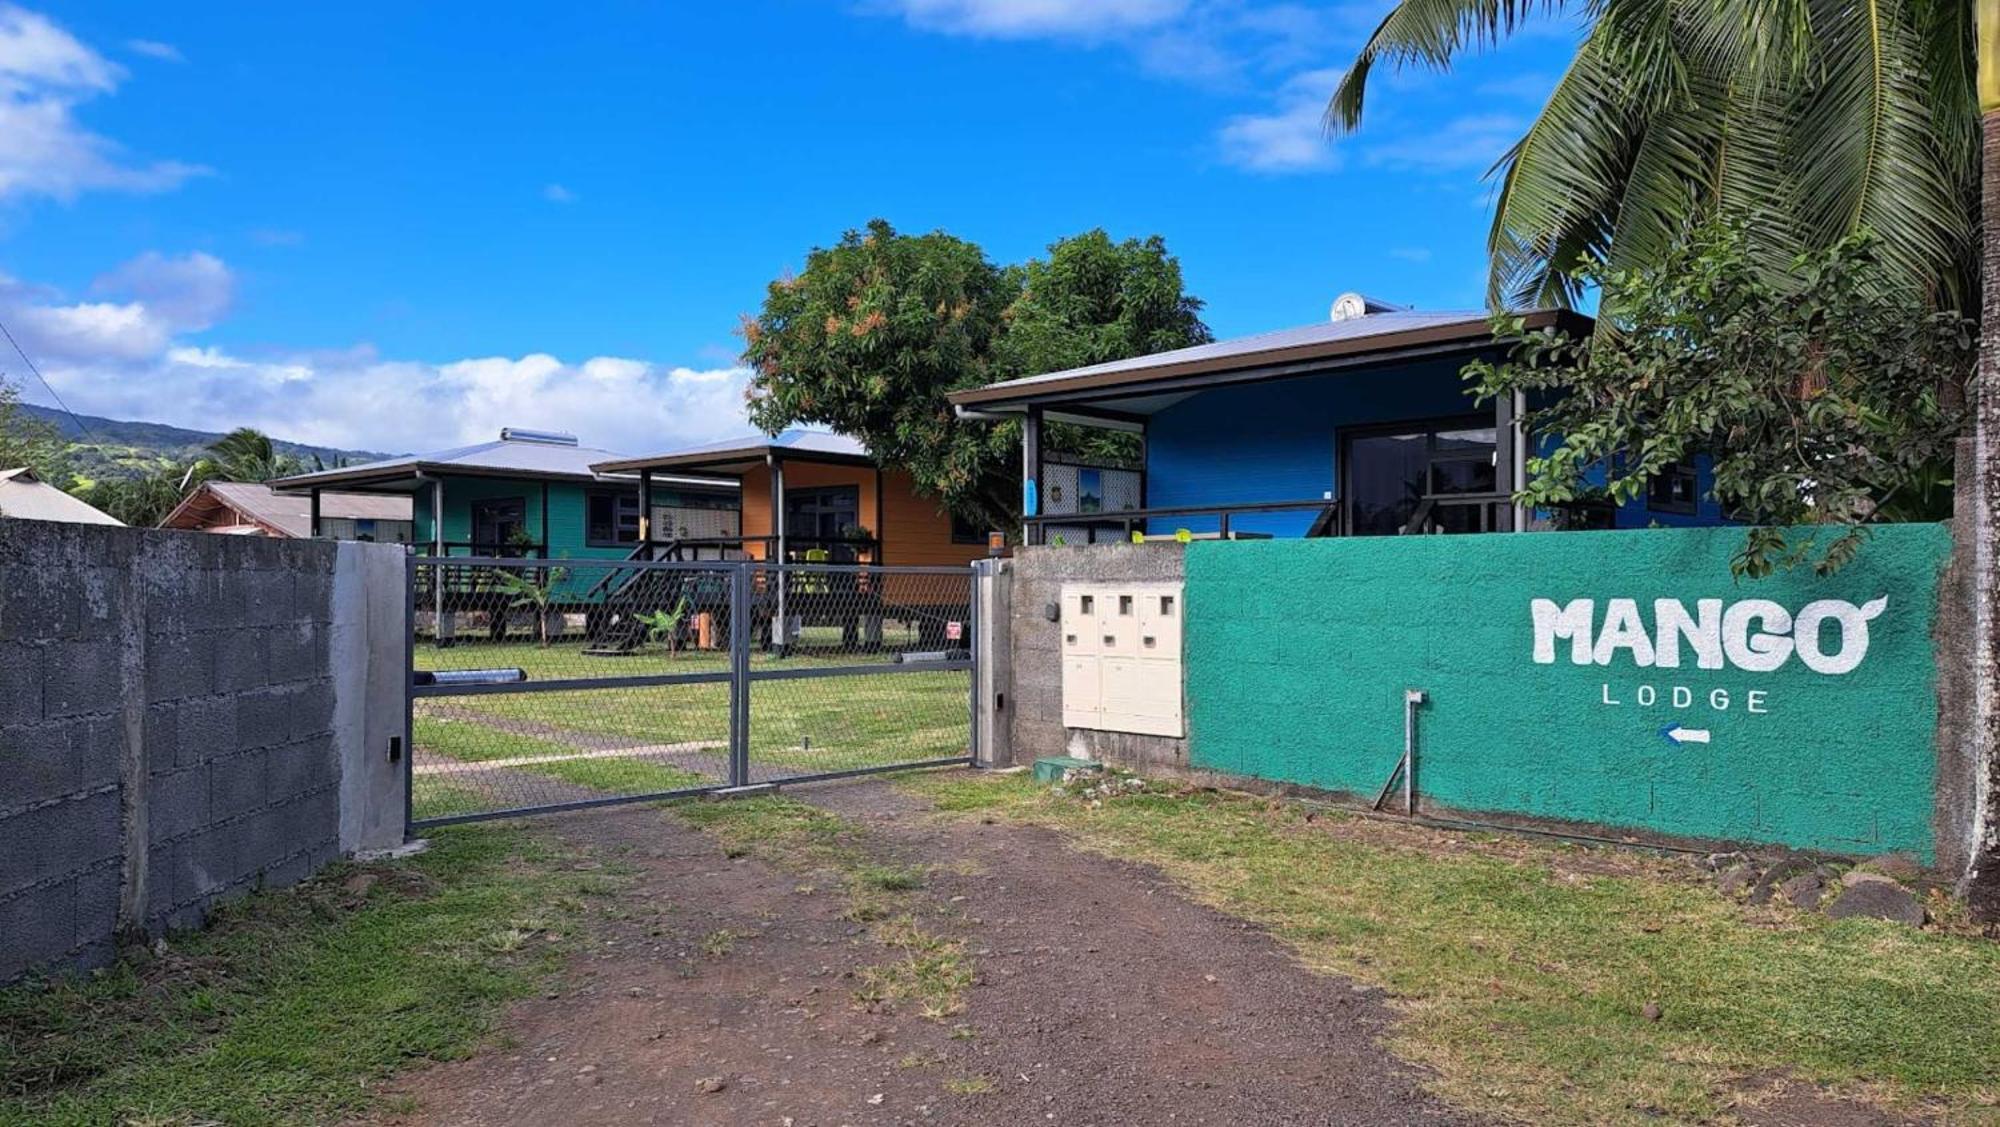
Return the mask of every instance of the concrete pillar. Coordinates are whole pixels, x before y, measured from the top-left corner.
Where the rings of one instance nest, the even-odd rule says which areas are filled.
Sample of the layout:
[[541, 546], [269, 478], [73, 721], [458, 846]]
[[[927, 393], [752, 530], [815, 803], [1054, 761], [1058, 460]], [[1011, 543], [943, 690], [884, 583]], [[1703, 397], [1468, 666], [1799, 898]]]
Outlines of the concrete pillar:
[[1008, 766], [1013, 764], [1011, 729], [1012, 650], [1010, 627], [1011, 622], [1012, 560], [988, 559], [973, 562], [979, 617], [973, 625], [973, 643], [975, 647], [975, 736], [980, 766]]
[[405, 553], [401, 545], [341, 542], [336, 555], [332, 602], [329, 660], [334, 689], [334, 739], [341, 766], [339, 843], [343, 855], [399, 848], [404, 844], [408, 747], [403, 746], [410, 645]]

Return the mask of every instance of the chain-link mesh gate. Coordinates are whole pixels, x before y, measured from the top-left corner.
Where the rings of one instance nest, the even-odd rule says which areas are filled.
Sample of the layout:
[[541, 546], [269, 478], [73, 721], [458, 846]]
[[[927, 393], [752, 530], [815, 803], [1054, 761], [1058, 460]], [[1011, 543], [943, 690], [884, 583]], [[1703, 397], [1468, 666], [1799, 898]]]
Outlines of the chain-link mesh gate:
[[971, 761], [974, 586], [969, 569], [823, 565], [772, 565], [757, 561], [569, 560], [413, 557], [410, 563], [409, 823], [412, 827]]

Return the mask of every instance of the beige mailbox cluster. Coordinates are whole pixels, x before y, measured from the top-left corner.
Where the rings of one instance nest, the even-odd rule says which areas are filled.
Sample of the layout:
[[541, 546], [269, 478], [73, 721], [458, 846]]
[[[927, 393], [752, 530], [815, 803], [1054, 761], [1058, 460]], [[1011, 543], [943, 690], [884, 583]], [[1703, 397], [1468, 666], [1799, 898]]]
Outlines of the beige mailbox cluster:
[[1183, 738], [1182, 677], [1182, 586], [1176, 583], [1128, 584], [1064, 584], [1060, 624], [1063, 664], [1063, 712], [1064, 726]]

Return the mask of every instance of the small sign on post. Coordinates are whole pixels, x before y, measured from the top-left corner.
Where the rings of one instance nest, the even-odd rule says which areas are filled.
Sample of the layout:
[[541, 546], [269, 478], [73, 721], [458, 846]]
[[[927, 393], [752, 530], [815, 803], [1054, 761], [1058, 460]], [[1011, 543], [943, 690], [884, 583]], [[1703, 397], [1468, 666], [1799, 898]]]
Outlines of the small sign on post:
[[959, 621], [948, 621], [946, 625], [946, 640], [951, 641], [958, 641], [962, 639], [963, 633], [963, 623]]

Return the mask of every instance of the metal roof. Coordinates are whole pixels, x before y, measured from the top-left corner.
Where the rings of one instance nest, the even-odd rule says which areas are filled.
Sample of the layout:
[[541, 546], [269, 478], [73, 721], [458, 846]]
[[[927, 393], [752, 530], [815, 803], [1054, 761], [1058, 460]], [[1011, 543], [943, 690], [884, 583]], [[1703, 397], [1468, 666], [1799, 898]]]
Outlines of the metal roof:
[[[279, 494], [263, 483], [209, 481], [190, 493], [159, 525], [163, 528], [205, 528], [203, 509], [220, 505], [247, 521], [264, 526], [279, 535], [303, 539], [311, 536], [311, 502], [305, 494]], [[322, 493], [321, 512], [322, 518], [400, 521], [412, 521], [412, 501], [408, 496], [335, 492]]]
[[122, 526], [122, 522], [54, 486], [42, 481], [29, 466], [0, 470], [0, 518], [38, 520], [71, 523]]
[[[1406, 352], [1474, 348], [1492, 341], [1491, 315], [1481, 311], [1386, 311], [1291, 328], [1001, 382], [951, 393], [948, 397], [955, 404], [993, 408], [1020, 407], [1048, 397], [1088, 398], [1078, 394], [1105, 390], [1129, 395], [1140, 386], [1177, 378], [1198, 384], [1202, 377]], [[1589, 319], [1568, 311], [1538, 310], [1523, 315], [1532, 329], [1557, 324], [1588, 330]]]
[[790, 460], [874, 464], [860, 440], [829, 431], [795, 428], [786, 430], [774, 436], [761, 433], [657, 454], [598, 462], [595, 467], [600, 472], [626, 472], [667, 467], [691, 468], [717, 468], [760, 463], [770, 454], [779, 454]]
[[[340, 488], [410, 491], [420, 477], [450, 474], [590, 482], [604, 477], [591, 466], [623, 455], [599, 448], [534, 439], [504, 438], [491, 442], [288, 477], [269, 483], [279, 492]], [[713, 479], [685, 478], [679, 484], [733, 488], [735, 482]]]

